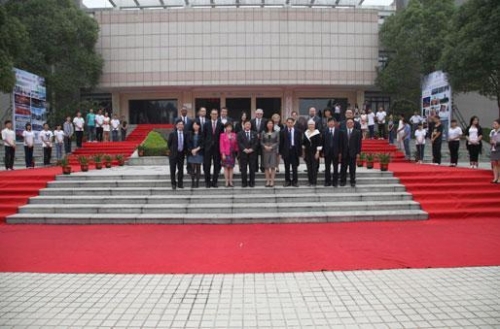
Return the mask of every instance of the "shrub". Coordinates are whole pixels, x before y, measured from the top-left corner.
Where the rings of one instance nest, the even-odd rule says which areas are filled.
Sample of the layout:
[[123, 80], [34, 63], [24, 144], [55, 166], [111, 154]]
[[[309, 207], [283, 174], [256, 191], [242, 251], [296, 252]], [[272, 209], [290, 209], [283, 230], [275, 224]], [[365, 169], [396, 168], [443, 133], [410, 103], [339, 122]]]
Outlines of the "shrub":
[[165, 156], [168, 149], [167, 143], [163, 136], [159, 133], [155, 131], [151, 131], [141, 145], [144, 149], [144, 156]]

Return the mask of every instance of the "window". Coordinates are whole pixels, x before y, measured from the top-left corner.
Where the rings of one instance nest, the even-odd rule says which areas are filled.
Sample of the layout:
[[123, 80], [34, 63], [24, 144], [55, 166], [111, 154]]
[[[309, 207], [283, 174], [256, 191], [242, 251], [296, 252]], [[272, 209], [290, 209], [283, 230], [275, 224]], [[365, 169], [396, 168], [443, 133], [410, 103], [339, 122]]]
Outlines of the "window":
[[325, 108], [329, 108], [333, 109], [335, 106], [335, 104], [340, 104], [341, 108], [343, 114], [346, 109], [350, 105], [347, 98], [299, 98], [299, 115], [304, 116], [309, 116], [309, 107], [315, 107], [319, 116], [320, 116]]
[[[256, 108], [261, 108], [264, 112], [264, 113], [263, 117], [269, 119], [271, 118], [273, 114], [277, 113], [281, 116], [282, 112], [282, 108], [281, 104], [282, 100], [281, 98], [256, 98]], [[282, 120], [284, 119], [283, 117]]]
[[162, 100], [129, 100], [130, 124], [167, 124], [169, 123], [174, 124], [178, 114], [177, 103], [177, 99], [166, 99]]
[[228, 110], [228, 115], [232, 120], [239, 121], [241, 117], [241, 112], [245, 112], [247, 116], [247, 118], [250, 118], [251, 110], [251, 98], [226, 98], [226, 106]]
[[195, 106], [196, 114], [202, 106], [206, 108], [207, 116], [208, 118], [210, 115], [210, 113], [212, 109], [217, 109], [215, 110], [220, 111], [220, 105], [221, 103], [220, 98], [196, 98], [195, 101]]

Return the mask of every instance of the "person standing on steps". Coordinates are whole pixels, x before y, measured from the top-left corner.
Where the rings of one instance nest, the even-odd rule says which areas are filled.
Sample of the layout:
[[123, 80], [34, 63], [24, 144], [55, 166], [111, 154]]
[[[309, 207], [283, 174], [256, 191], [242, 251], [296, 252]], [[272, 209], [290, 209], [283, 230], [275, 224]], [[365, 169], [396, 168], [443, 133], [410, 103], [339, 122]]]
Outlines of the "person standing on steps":
[[[324, 155], [325, 169], [325, 181], [324, 186], [329, 186], [338, 187], [339, 169], [339, 164], [341, 160], [342, 148], [341, 150], [342, 145], [341, 134], [340, 130], [337, 126], [337, 122], [334, 118], [330, 118], [327, 123], [327, 126], [323, 132], [323, 148], [322, 150]], [[331, 168], [333, 164], [333, 174], [332, 176]]]
[[309, 119], [308, 124], [308, 130], [305, 131], [302, 141], [303, 153], [304, 161], [306, 162], [307, 168], [309, 186], [317, 186], [317, 177], [319, 165], [320, 153], [322, 149], [322, 140], [320, 131], [316, 127], [316, 123], [313, 119]]
[[450, 166], [452, 167], [456, 167], [458, 162], [460, 142], [460, 140], [462, 136], [462, 130], [457, 124], [457, 120], [451, 120], [449, 129], [448, 130], [448, 145], [450, 153]]
[[110, 130], [111, 132], [110, 118], [107, 112], [105, 112], [103, 120], [103, 126], [102, 124], [103, 132], [103, 141], [105, 142], [109, 142], [110, 140]]
[[262, 109], [257, 109], [255, 112], [255, 118], [251, 120], [251, 130], [257, 133], [257, 138], [259, 139], [258, 143], [257, 148], [255, 151], [256, 155], [255, 153], [254, 161], [256, 161], [255, 167], [262, 172], [264, 172], [264, 168], [262, 162], [262, 150], [260, 146], [260, 141], [261, 135], [265, 130], [265, 122], [268, 121], [262, 117], [264, 113]]
[[220, 148], [222, 167], [224, 168], [225, 186], [228, 187], [234, 187], [233, 182], [233, 172], [236, 161], [236, 155], [238, 151], [238, 147], [237, 136], [233, 131], [233, 126], [231, 122], [227, 120], [224, 126], [226, 131], [220, 135]]
[[417, 123], [417, 129], [414, 134], [415, 135], [415, 139], [417, 155], [417, 159], [416, 159], [418, 164], [422, 164], [424, 160], [425, 140], [426, 142], [427, 131], [423, 128], [423, 124], [421, 121], [418, 125]]
[[119, 137], [120, 124], [120, 120], [119, 120], [117, 115], [113, 113], [113, 117], [110, 123], [111, 125], [112, 142], [117, 142], [119, 141]]
[[[217, 109], [212, 109], [210, 115], [210, 120], [207, 120], [203, 129], [204, 143], [204, 171], [206, 187], [211, 188], [209, 187], [218, 188], [218, 179], [221, 167], [220, 150], [219, 151], [220, 143], [220, 136], [224, 128], [218, 121], [218, 113]], [[213, 165], [213, 175], [211, 175], [211, 168]]]
[[63, 152], [64, 138], [64, 132], [61, 128], [61, 126], [59, 123], [56, 127], [56, 131], [55, 129], [53, 133], [54, 135], [54, 142], [56, 149], [56, 158], [58, 161], [62, 159]]
[[201, 165], [203, 164], [204, 150], [203, 134], [201, 132], [201, 127], [199, 123], [195, 120], [192, 125], [192, 131], [189, 132], [187, 136], [188, 139], [187, 144], [188, 152], [188, 156], [187, 161], [191, 166], [192, 172], [191, 170], [192, 188], [199, 188], [199, 182], [201, 174]]
[[342, 161], [341, 170], [340, 185], [345, 187], [347, 179], [347, 169], [349, 169], [350, 179], [350, 183], [351, 187], [355, 187], [356, 183], [356, 162], [361, 152], [362, 143], [362, 139], [361, 132], [354, 128], [354, 119], [348, 119], [346, 123], [346, 131], [342, 131]]
[[492, 129], [489, 136], [490, 138], [491, 155], [490, 156], [491, 164], [494, 177], [492, 183], [496, 184], [500, 184], [500, 118], [494, 121]]
[[49, 130], [49, 126], [47, 122], [43, 124], [43, 129], [40, 133], [39, 135], [39, 139], [42, 144], [43, 151], [44, 157], [44, 163], [43, 161], [44, 166], [47, 166], [51, 164], [52, 147], [53, 137], [53, 132]]
[[431, 137], [432, 150], [433, 160], [432, 160], [434, 164], [439, 165], [441, 164], [441, 155], [442, 139], [443, 127], [441, 123], [440, 117], [438, 115], [434, 117], [434, 125]]
[[88, 112], [86, 116], [87, 132], [88, 136], [87, 137], [89, 142], [95, 142], [96, 133], [95, 120], [95, 115], [93, 109], [89, 109], [89, 114]]
[[279, 163], [279, 131], [275, 131], [275, 122], [271, 119], [272, 120], [267, 120], [265, 132], [262, 133], [261, 140], [261, 146], [263, 154], [263, 165], [265, 170], [266, 182], [266, 187], [274, 187], [275, 180], [276, 168]]
[[[302, 155], [302, 133], [299, 129], [295, 127], [295, 120], [290, 116], [286, 121], [286, 128], [281, 131], [279, 151], [283, 159], [285, 168], [285, 181], [284, 186], [286, 187], [291, 186], [298, 187], [298, 167], [301, 155]], [[292, 177], [290, 177], [290, 169], [292, 172]]]
[[[248, 186], [253, 187], [255, 186], [255, 173], [257, 169], [256, 166], [257, 163], [255, 159], [257, 155], [257, 147], [259, 143], [259, 140], [257, 132], [252, 130], [252, 125], [250, 121], [247, 121], [244, 126], [244, 130], [237, 135], [238, 147], [240, 151], [240, 160], [242, 184], [244, 188]], [[249, 171], [249, 180], [247, 175]]]
[[24, 143], [25, 160], [26, 168], [33, 168], [34, 166], [33, 158], [34, 142], [34, 138], [35, 136], [30, 123], [25, 124], [25, 130], [24, 130], [22, 135], [23, 137]]
[[120, 129], [121, 133], [121, 141], [125, 141], [126, 139], [128, 127], [128, 124], [124, 117], [122, 117], [121, 121], [121, 125]]
[[98, 142], [102, 142], [103, 140], [103, 132], [104, 118], [102, 109], [99, 109], [98, 112], [95, 117], [96, 133], [96, 138]]
[[70, 117], [69, 115], [63, 125], [64, 136], [64, 140], [65, 154], [67, 155], [71, 153], [72, 153], [72, 137], [74, 133], [74, 127]]
[[14, 164], [15, 153], [16, 145], [16, 139], [15, 132], [12, 128], [12, 121], [7, 119], [4, 123], [5, 128], [2, 130], [1, 135], [3, 141], [5, 154], [4, 160], [5, 162], [5, 166], [6, 170], [14, 170], [13, 166]]
[[[169, 158], [170, 173], [171, 185], [172, 189], [176, 191], [176, 188], [184, 188], [183, 184], [184, 164], [185, 156], [187, 152], [187, 146], [186, 142], [187, 136], [184, 130], [184, 122], [180, 119], [176, 119], [176, 129], [172, 131], [169, 135], [168, 139], [169, 153], [170, 151]], [[176, 178], [176, 172], [177, 174], [177, 181]]]
[[76, 116], [73, 120], [73, 123], [75, 127], [76, 143], [77, 148], [81, 148], [82, 146], [83, 135], [84, 131], [85, 121], [81, 115], [81, 112], [77, 112]]
[[478, 163], [479, 155], [482, 150], [482, 146], [483, 130], [479, 123], [479, 119], [476, 115], [470, 118], [470, 125], [466, 129], [465, 133], [466, 139], [466, 146], [468, 150], [469, 154], [470, 162], [470, 168], [478, 168]]

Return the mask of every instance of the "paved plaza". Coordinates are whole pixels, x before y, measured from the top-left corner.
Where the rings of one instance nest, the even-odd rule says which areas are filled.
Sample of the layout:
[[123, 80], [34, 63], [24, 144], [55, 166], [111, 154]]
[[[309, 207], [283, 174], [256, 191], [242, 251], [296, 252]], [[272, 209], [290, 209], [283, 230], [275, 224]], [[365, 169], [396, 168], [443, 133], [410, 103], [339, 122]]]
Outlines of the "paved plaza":
[[144, 275], [0, 273], [0, 328], [244, 328], [465, 328], [500, 328], [500, 267], [476, 267], [478, 268], [419, 269], [337, 272], [201, 275]]

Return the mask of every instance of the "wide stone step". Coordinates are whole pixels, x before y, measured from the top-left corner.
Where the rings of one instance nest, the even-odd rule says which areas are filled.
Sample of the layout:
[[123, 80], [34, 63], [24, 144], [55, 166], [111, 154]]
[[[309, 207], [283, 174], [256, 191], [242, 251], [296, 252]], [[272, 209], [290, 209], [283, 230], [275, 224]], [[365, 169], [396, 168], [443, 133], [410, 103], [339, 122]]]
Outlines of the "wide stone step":
[[411, 209], [413, 210], [379, 210], [370, 212], [353, 210], [343, 211], [313, 211], [289, 213], [257, 213], [249, 214], [245, 213], [233, 214], [216, 214], [208, 216], [204, 214], [90, 214], [35, 214], [26, 213], [14, 215], [7, 217], [7, 223], [14, 224], [238, 224], [269, 223], [340, 222], [365, 221], [416, 220], [423, 220], [427, 219], [427, 214], [421, 210]]
[[[223, 202], [240, 203], [262, 203], [295, 202], [343, 202], [350, 201], [354, 202], [375, 201], [392, 201], [411, 200], [412, 196], [406, 192], [390, 193], [385, 192], [373, 193], [331, 193], [331, 191], [325, 191], [321, 193], [311, 194], [298, 193], [268, 194], [255, 194], [250, 198], [244, 194], [236, 194], [224, 196]], [[29, 204], [89, 204], [96, 203], [96, 198], [99, 203], [112, 205], [119, 204], [164, 204], [180, 202], [181, 203], [193, 203], [197, 202], [206, 203], [219, 203], [222, 201], [219, 196], [210, 194], [182, 195], [176, 195], [164, 196], [153, 195], [149, 196], [106, 196], [102, 197], [88, 196], [42, 196], [34, 197], [29, 200]]]
[[178, 202], [169, 204], [145, 204], [141, 205], [117, 204], [110, 205], [101, 203], [97, 204], [76, 205], [70, 204], [61, 205], [33, 204], [26, 205], [19, 208], [19, 213], [28, 213], [35, 214], [48, 213], [52, 214], [63, 213], [68, 214], [79, 213], [94, 214], [98, 213], [129, 214], [167, 213], [174, 214], [220, 214], [224, 213], [229, 214], [252, 213], [281, 213], [302, 212], [309, 211], [313, 212], [318, 211], [328, 212], [335, 211], [347, 211], [351, 210], [367, 212], [377, 210], [400, 210], [419, 209], [419, 204], [411, 200], [395, 201], [375, 201], [353, 202], [283, 202], [271, 204], [264, 204], [250, 203], [229, 203], [227, 199], [218, 204], [213, 204], [191, 203], [187, 202], [183, 203]]
[[173, 191], [170, 187], [163, 187], [143, 188], [139, 187], [129, 188], [125, 187], [103, 188], [47, 188], [40, 190], [40, 195], [47, 196], [51, 195], [54, 196], [116, 196], [132, 196], [139, 195], [143, 196], [152, 195], [198, 195], [202, 194], [221, 195], [230, 195], [235, 194], [252, 195], [264, 193], [268, 193], [272, 190], [274, 194], [289, 193], [292, 191], [297, 191], [297, 193], [307, 193], [311, 194], [320, 191], [327, 191], [333, 194], [348, 191], [355, 193], [365, 193], [370, 192], [374, 193], [383, 192], [405, 192], [405, 186], [398, 184], [376, 184], [358, 185], [354, 188], [348, 186], [336, 188], [321, 186], [311, 187], [304, 185], [297, 187], [283, 187], [267, 188], [263, 186], [257, 186], [253, 188], [243, 188], [237, 186], [233, 188], [198, 188], [192, 189], [186, 185], [186, 188]]
[[[104, 179], [102, 180], [69, 181], [55, 181], [47, 183], [49, 188], [80, 188], [82, 187], [91, 188], [130, 187], [160, 187], [171, 186], [171, 179], [159, 180], [151, 180], [147, 181], [143, 180], [112, 180]], [[396, 178], [389, 177], [383, 178], [357, 177], [356, 182], [358, 185], [377, 184], [393, 184], [400, 181]], [[265, 185], [265, 178], [260, 178], [260, 177], [255, 180], [256, 185]], [[184, 182], [187, 188], [191, 186], [191, 179], [185, 179]], [[324, 179], [318, 179], [317, 184], [324, 184]], [[283, 184], [284, 180], [282, 181], [276, 181], [275, 184]], [[237, 179], [233, 181], [238, 185], [240, 183]], [[204, 182], [200, 180], [200, 185], [203, 186]], [[304, 180], [304, 184], [308, 181]], [[221, 182], [221, 186], [225, 183]]]

